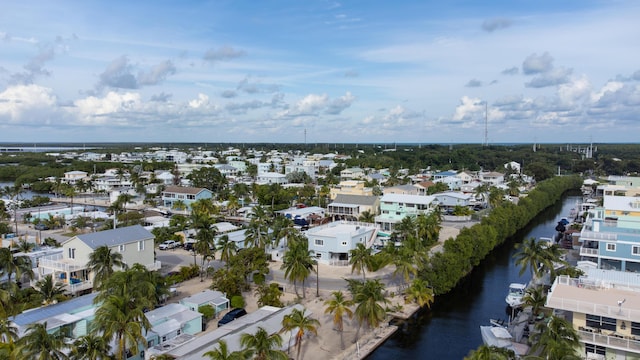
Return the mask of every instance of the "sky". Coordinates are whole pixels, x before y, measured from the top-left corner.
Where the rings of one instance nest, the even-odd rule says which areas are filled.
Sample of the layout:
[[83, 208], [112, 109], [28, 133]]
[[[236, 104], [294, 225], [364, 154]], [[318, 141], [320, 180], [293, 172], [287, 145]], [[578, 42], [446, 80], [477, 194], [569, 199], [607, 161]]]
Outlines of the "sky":
[[148, 142], [397, 143], [583, 143], [639, 142], [640, 124], [640, 2], [608, 0], [388, 1], [263, 0], [167, 1], [66, 1], [0, 1], [0, 142]]

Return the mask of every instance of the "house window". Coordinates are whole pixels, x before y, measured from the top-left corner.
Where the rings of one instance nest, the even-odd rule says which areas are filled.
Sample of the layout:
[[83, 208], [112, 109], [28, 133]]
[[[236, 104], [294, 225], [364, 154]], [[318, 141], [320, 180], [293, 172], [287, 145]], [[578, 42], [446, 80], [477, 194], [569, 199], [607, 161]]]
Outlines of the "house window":
[[635, 255], [640, 256], [640, 246], [632, 246], [632, 254]]
[[321, 239], [315, 239], [314, 242], [315, 245], [318, 246], [324, 246], [324, 241]]
[[150, 348], [154, 346], [155, 345], [155, 341], [153, 340], [149, 340], [147, 345], [149, 345], [146, 347]]
[[162, 342], [165, 342], [167, 338], [165, 337], [167, 336], [163, 336], [162, 338]]
[[318, 259], [322, 258], [322, 254], [318, 252], [316, 252], [315, 255], [317, 259]]
[[615, 252], [616, 250], [616, 244], [614, 243], [607, 243], [606, 250], [608, 251]]
[[342, 246], [347, 246], [347, 242], [345, 241], [343, 241], [342, 244]]
[[75, 250], [77, 249], [73, 248], [69, 248], [68, 251], [68, 258], [73, 259], [75, 259]]
[[145, 247], [144, 245], [144, 241], [138, 241], [138, 251], [144, 251]]
[[123, 244], [121, 245], [119, 245], [118, 248], [118, 252], [123, 253], [125, 250], [125, 245]]
[[631, 333], [632, 335], [636, 335], [640, 336], [640, 323], [638, 322], [631, 322]]
[[180, 335], [181, 333], [181, 329], [178, 329], [177, 331], [177, 335]]
[[588, 314], [586, 316], [586, 325], [589, 327], [596, 328], [604, 330], [616, 331], [617, 327], [617, 323], [616, 319], [612, 318], [598, 316], [594, 315]]
[[593, 344], [585, 343], [585, 350], [587, 354], [589, 353], [593, 353], [604, 356], [606, 355], [606, 347], [598, 346]]

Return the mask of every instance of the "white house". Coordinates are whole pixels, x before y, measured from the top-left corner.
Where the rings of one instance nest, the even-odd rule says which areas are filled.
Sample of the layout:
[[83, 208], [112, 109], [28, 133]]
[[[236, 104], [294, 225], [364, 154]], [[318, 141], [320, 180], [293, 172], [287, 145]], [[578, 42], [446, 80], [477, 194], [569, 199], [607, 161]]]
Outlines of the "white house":
[[285, 184], [288, 182], [286, 176], [286, 175], [275, 172], [266, 172], [262, 173], [259, 173], [257, 176], [256, 183], [261, 184]]
[[344, 265], [348, 264], [350, 250], [355, 249], [358, 243], [363, 243], [368, 249], [373, 244], [378, 232], [378, 228], [375, 224], [358, 222], [341, 221], [337, 221], [312, 228], [305, 232], [309, 244], [308, 249], [313, 252], [318, 262], [331, 265]]

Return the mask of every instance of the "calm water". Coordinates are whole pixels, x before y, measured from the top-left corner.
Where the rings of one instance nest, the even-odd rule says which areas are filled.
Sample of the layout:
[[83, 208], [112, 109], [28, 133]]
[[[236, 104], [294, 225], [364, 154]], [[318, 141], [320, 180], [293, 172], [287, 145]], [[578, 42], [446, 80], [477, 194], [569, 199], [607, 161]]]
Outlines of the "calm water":
[[451, 293], [439, 298], [430, 311], [424, 313], [411, 323], [405, 323], [394, 336], [367, 358], [369, 360], [396, 359], [462, 359], [482, 344], [479, 326], [489, 325], [489, 318], [507, 319], [508, 315], [505, 298], [509, 283], [514, 282], [527, 283], [530, 279], [529, 271], [519, 276], [520, 269], [514, 265], [512, 257], [515, 252], [513, 248], [514, 244], [531, 237], [552, 237], [556, 224], [562, 217], [566, 216], [581, 198], [577, 196], [568, 196], [563, 201], [548, 209], [540, 215], [526, 228], [495, 250], [455, 289]]

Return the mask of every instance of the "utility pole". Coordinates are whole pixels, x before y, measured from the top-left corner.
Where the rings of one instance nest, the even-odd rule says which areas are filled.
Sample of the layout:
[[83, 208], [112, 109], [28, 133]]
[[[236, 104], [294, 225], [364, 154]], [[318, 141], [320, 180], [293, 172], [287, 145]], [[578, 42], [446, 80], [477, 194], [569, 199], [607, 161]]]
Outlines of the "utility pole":
[[485, 120], [484, 139], [484, 145], [487, 146], [488, 146], [488, 103], [485, 99]]

